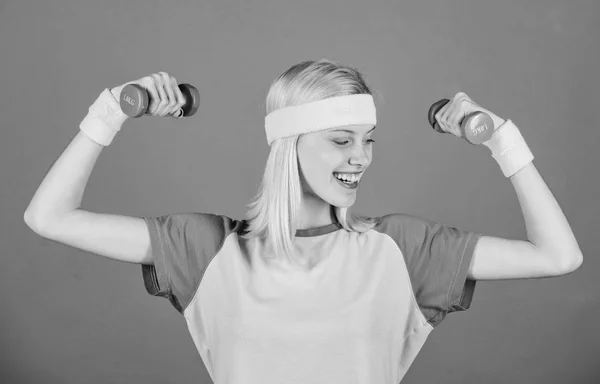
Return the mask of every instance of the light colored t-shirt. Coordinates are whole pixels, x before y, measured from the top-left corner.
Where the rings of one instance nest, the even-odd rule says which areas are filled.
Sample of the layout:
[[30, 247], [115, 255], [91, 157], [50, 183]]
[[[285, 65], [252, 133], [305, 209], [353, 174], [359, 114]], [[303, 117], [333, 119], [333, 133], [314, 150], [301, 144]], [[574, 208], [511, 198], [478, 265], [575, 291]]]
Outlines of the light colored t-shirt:
[[212, 380], [218, 384], [396, 384], [400, 382], [431, 332], [448, 313], [469, 309], [476, 281], [465, 279], [476, 244], [481, 235], [406, 214], [391, 214], [379, 217], [377, 226], [365, 233], [347, 232], [338, 222], [317, 228], [298, 230], [294, 242], [296, 254], [316, 261], [316, 265], [299, 268], [270, 257], [262, 241], [241, 239], [248, 223], [221, 215], [201, 213], [180, 213], [146, 218], [155, 265], [142, 265], [145, 287], [151, 295], [166, 297], [184, 317], [193, 340]]

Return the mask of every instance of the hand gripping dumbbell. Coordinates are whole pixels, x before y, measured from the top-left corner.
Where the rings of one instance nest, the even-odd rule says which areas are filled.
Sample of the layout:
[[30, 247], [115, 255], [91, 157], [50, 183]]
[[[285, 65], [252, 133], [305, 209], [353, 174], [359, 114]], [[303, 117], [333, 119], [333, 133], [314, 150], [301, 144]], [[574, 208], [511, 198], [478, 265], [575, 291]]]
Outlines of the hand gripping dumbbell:
[[[462, 133], [466, 140], [472, 144], [477, 145], [482, 143], [490, 139], [494, 131], [494, 124], [492, 118], [486, 113], [478, 111], [470, 114], [463, 119], [460, 124]], [[436, 113], [451, 100], [447, 99], [442, 99], [431, 105], [428, 114], [428, 120], [433, 129], [441, 133], [446, 133], [439, 125], [435, 118]]]
[[[131, 117], [136, 118], [145, 114], [148, 108], [150, 99], [147, 90], [136, 84], [128, 84], [122, 89], [120, 97], [120, 105], [122, 112]], [[179, 117], [188, 116], [192, 116], [198, 110], [200, 98], [199, 91], [192, 85], [184, 83], [178, 85], [184, 97], [186, 103], [181, 107], [182, 113]]]

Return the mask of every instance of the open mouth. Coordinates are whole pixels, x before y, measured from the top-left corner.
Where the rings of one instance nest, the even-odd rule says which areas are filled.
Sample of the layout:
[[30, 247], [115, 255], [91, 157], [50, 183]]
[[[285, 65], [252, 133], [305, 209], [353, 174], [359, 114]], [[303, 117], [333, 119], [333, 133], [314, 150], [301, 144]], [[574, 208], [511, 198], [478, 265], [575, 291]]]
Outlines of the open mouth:
[[334, 172], [333, 175], [339, 184], [347, 188], [353, 189], [357, 187], [359, 183], [362, 176], [362, 172], [361, 174], [341, 174]]

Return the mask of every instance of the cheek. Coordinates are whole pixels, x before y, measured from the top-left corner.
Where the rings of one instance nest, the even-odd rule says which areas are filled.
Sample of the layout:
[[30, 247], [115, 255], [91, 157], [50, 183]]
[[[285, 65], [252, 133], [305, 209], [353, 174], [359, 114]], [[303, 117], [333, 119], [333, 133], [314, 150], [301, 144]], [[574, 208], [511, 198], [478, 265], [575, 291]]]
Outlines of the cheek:
[[332, 148], [328, 148], [320, 143], [304, 143], [299, 161], [302, 170], [306, 179], [312, 184], [316, 183], [331, 182], [333, 178], [332, 172], [335, 170], [340, 168], [344, 160], [342, 153]]
[[333, 151], [316, 151], [309, 161], [311, 162], [311, 168], [312, 174], [320, 180], [327, 180], [333, 178], [332, 172], [340, 167], [342, 157], [338, 154]]

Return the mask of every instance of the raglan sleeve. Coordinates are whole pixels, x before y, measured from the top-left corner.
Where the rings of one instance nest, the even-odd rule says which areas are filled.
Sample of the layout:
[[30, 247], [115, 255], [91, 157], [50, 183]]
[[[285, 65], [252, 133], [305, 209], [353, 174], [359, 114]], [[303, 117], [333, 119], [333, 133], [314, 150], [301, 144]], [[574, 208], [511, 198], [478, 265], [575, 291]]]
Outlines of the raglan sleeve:
[[470, 307], [475, 287], [477, 281], [466, 278], [477, 243], [482, 234], [446, 225], [430, 220], [407, 214], [392, 214], [384, 217], [386, 230], [394, 239], [402, 252], [409, 274], [413, 291], [421, 310], [432, 326], [437, 326], [445, 317], [449, 313], [466, 310]]
[[150, 295], [167, 298], [181, 314], [192, 299], [206, 269], [213, 258], [220, 250], [227, 234], [227, 229], [231, 228], [232, 220], [225, 216], [203, 213], [176, 213], [154, 217], [144, 217], [149, 233], [153, 264], [142, 264], [142, 272], [145, 288]]

